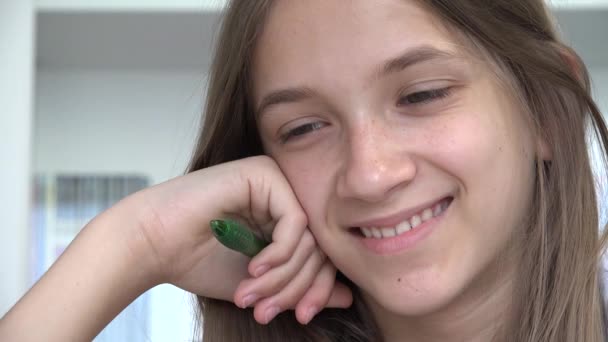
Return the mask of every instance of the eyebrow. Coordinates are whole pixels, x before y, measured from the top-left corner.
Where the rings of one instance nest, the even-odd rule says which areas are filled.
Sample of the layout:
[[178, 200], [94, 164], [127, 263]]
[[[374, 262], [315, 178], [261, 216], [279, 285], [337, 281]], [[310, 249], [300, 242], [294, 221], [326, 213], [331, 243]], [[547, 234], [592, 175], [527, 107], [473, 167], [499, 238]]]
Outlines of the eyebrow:
[[308, 87], [295, 87], [293, 88], [289, 88], [283, 89], [276, 91], [270, 93], [263, 98], [256, 112], [256, 116], [258, 116], [262, 113], [268, 108], [272, 106], [284, 103], [293, 103], [305, 100], [314, 97], [318, 93], [312, 89]]
[[[394, 73], [400, 72], [414, 65], [431, 61], [456, 59], [457, 55], [454, 52], [443, 50], [427, 45], [423, 45], [408, 50], [396, 57], [392, 58], [381, 64], [381, 66], [374, 74], [373, 79], [379, 79]], [[262, 98], [255, 115], [258, 116], [270, 107], [281, 104], [299, 102], [313, 97], [317, 95], [316, 91], [308, 87], [292, 87], [271, 92]]]
[[441, 60], [448, 60], [457, 58], [457, 56], [454, 52], [443, 50], [427, 45], [423, 45], [409, 50], [397, 57], [389, 60], [384, 63], [382, 68], [375, 74], [376, 79], [388, 76], [390, 74], [402, 71], [412, 66], [420, 63]]

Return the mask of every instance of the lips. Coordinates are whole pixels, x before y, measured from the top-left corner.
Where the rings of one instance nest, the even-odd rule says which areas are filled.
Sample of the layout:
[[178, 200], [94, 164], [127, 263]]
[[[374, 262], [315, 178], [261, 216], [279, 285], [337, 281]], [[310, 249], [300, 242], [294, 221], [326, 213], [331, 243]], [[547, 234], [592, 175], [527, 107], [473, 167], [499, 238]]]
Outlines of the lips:
[[375, 227], [380, 229], [385, 228], [397, 228], [398, 225], [408, 221], [411, 227], [413, 222], [416, 225], [418, 218], [422, 221], [423, 217], [427, 219], [430, 218], [427, 209], [430, 209], [430, 214], [434, 217], [437, 210], [437, 206], [443, 206], [443, 210], [450, 204], [454, 196], [448, 195], [422, 204], [412, 208], [407, 209], [393, 215], [357, 222], [351, 225], [350, 224], [351, 229], [355, 229], [360, 232], [362, 228], [370, 229]]
[[[374, 254], [383, 255], [388, 255], [400, 253], [414, 248], [441, 226], [441, 223], [447, 215], [453, 201], [453, 197], [449, 196], [430, 204], [426, 207], [417, 207], [417, 211], [408, 210], [403, 213], [380, 220], [368, 221], [368, 224], [375, 224], [387, 222], [397, 222], [394, 226], [376, 227], [372, 226], [352, 227], [350, 231], [361, 245]], [[398, 222], [397, 219], [403, 220]], [[424, 219], [420, 216], [423, 215]]]
[[370, 227], [360, 227], [361, 234], [368, 238], [375, 238], [377, 239], [394, 237], [405, 233], [420, 226], [423, 223], [428, 221], [433, 218], [441, 215], [447, 208], [452, 200], [449, 197], [431, 206], [422, 210], [411, 217], [406, 219], [394, 226], [390, 227], [378, 227], [374, 226]]

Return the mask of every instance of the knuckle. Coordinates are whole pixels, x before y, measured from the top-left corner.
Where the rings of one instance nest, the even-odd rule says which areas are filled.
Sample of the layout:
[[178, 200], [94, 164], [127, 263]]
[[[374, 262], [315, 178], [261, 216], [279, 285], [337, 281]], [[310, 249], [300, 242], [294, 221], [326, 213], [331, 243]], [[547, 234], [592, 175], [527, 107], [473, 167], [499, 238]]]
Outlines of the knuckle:
[[309, 252], [310, 251], [316, 246], [316, 240], [315, 240], [313, 235], [311, 234], [309, 230], [306, 230], [303, 235], [302, 238], [302, 243], [306, 248]]
[[277, 258], [283, 262], [291, 258], [292, 254], [292, 250], [290, 249], [288, 245], [284, 244], [277, 248]]
[[263, 165], [275, 163], [274, 162], [269, 156], [265, 155], [256, 155], [258, 156], [253, 156], [248, 158], [251, 162], [256, 163], [263, 164]]
[[259, 288], [257, 292], [266, 297], [276, 293], [280, 291], [283, 287], [285, 283], [285, 281], [281, 279], [274, 279], [274, 280], [270, 282]]
[[258, 165], [262, 168], [267, 169], [273, 171], [278, 171], [280, 170], [277, 164], [271, 157], [264, 155], [261, 155], [257, 156], [251, 157], [253, 163], [257, 164]]
[[308, 226], [308, 219], [302, 208], [301, 208], [298, 203], [297, 207], [293, 207], [289, 212], [286, 218], [290, 225], [294, 227], [294, 229], [301, 230], [303, 229], [304, 231], [309, 230], [307, 226]]
[[255, 257], [259, 260], [263, 260], [261, 259], [267, 260], [267, 263], [271, 264], [272, 267], [276, 267], [279, 266], [288, 260], [290, 256], [289, 252], [289, 248], [283, 243], [273, 242], [267, 249], [262, 251], [266, 253], [264, 254], [261, 253]]
[[316, 248], [316, 250], [315, 251], [317, 256], [322, 263], [325, 262], [326, 258], [327, 258], [326, 255], [321, 248]]
[[294, 218], [295, 224], [301, 227], [307, 227], [308, 225], [308, 219], [306, 215], [303, 210], [301, 210], [294, 214]]

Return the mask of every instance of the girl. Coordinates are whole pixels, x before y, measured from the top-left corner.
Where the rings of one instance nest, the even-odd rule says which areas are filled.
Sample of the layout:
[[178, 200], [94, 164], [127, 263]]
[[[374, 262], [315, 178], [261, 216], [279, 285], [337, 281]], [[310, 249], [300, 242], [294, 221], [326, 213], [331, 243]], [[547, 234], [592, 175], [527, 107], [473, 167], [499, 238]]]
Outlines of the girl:
[[[10, 340], [82, 340], [92, 338], [128, 303], [155, 284], [168, 282], [199, 295], [204, 341], [603, 341], [605, 334], [598, 264], [606, 237], [599, 237], [597, 203], [585, 132], [595, 132], [604, 151], [608, 143], [607, 127], [590, 95], [587, 70], [575, 52], [560, 42], [542, 0], [453, 1], [441, 0], [232, 1], [227, 10], [211, 72], [205, 121], [188, 174], [128, 197], [90, 222], [54, 266], [2, 320], [0, 338]], [[208, 221], [225, 216], [242, 220], [273, 242], [252, 260], [225, 249], [210, 236]]]

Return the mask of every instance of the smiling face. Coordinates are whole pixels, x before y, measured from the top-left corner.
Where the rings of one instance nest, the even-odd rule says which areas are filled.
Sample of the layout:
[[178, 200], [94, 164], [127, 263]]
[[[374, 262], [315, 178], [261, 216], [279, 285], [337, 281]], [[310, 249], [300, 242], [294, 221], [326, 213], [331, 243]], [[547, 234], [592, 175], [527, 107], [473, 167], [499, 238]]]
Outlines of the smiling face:
[[275, 159], [288, 179], [308, 216], [310, 227], [321, 247], [338, 268], [358, 286], [377, 315], [421, 316], [439, 312], [460, 300], [493, 291], [469, 286], [487, 275], [498, 256], [505, 251], [530, 206], [534, 181], [535, 141], [519, 109], [485, 62], [467, 55], [464, 48], [425, 11], [410, 1], [396, 0], [371, 1], [367, 0], [339, 1], [310, 0], [306, 1], [276, 1], [259, 39], [253, 65], [253, 89], [259, 129], [266, 153]]

